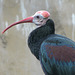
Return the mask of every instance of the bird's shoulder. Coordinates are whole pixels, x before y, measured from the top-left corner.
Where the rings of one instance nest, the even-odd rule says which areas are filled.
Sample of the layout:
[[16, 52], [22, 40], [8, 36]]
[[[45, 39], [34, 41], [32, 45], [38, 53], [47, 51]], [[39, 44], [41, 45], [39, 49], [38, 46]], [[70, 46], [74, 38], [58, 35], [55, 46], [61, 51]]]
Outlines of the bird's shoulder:
[[[65, 65], [67, 69], [67, 71], [69, 67], [70, 69], [73, 67], [70, 67], [75, 65], [75, 42], [68, 38], [60, 35], [54, 34], [56, 35], [52, 35], [48, 36], [48, 37], [42, 44], [40, 48], [40, 60], [44, 69], [45, 69], [44, 72], [46, 69], [49, 74], [50, 75], [52, 73], [52, 69], [57, 69], [55, 70], [59, 69], [60, 70], [61, 68], [61, 72], [63, 69], [65, 71], [64, 67], [62, 66]], [[59, 68], [56, 67], [59, 66]], [[58, 75], [58, 74], [59, 73], [55, 74]]]
[[68, 38], [64, 36], [56, 34], [51, 34], [53, 35], [49, 35], [43, 42], [41, 46], [42, 48], [43, 45], [56, 46], [66, 46], [75, 48], [75, 42]]
[[42, 54], [45, 53], [46, 53], [49, 58], [53, 58], [53, 56], [56, 60], [61, 61], [75, 61], [75, 42], [68, 38], [60, 35], [54, 34], [56, 35], [52, 35], [48, 36], [48, 37], [42, 44], [40, 49]]

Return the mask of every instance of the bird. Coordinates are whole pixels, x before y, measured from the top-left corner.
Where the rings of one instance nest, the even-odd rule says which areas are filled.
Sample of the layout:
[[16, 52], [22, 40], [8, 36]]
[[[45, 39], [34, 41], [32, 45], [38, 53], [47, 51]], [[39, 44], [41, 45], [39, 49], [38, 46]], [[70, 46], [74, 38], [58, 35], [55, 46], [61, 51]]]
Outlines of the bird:
[[39, 26], [31, 32], [28, 38], [28, 46], [30, 49], [31, 53], [35, 56], [38, 61], [39, 59], [42, 68], [45, 75], [75, 75], [75, 42], [70, 39], [66, 37], [55, 33], [55, 25], [54, 21], [50, 18], [50, 13], [48, 11], [44, 10], [39, 10], [41, 11], [38, 11], [33, 15], [29, 17], [19, 21], [10, 25], [4, 30], [3, 30], [2, 34], [10, 28], [18, 24], [25, 23], [33, 23], [37, 26]]

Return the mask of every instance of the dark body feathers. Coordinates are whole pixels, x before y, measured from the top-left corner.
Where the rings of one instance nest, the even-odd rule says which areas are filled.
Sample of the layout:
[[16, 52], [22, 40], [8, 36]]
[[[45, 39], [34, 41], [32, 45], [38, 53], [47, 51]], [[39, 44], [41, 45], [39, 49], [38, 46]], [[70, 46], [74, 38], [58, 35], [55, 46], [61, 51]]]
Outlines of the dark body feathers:
[[[39, 55], [40, 47], [42, 43], [47, 37], [48, 36], [51, 34], [54, 34], [55, 30], [54, 28], [54, 24], [52, 20], [51, 19], [47, 21], [46, 25], [40, 27], [32, 31], [29, 36], [28, 41], [28, 45], [31, 51], [35, 56], [38, 60], [39, 59]], [[51, 27], [49, 25], [50, 23]]]
[[55, 30], [53, 21], [50, 19], [46, 22], [46, 24], [36, 29], [32, 32], [30, 34], [28, 41], [28, 45], [31, 51], [35, 56], [36, 58], [40, 60], [43, 70], [45, 74], [46, 75], [75, 75], [75, 42], [74, 42], [71, 40], [63, 36], [55, 34]]
[[48, 38], [42, 43], [41, 47], [40, 51], [41, 49], [40, 54], [40, 60], [44, 71], [46, 75], [75, 75], [75, 42], [74, 42], [71, 40], [65, 37], [58, 35], [54, 34], [56, 35], [52, 35]]

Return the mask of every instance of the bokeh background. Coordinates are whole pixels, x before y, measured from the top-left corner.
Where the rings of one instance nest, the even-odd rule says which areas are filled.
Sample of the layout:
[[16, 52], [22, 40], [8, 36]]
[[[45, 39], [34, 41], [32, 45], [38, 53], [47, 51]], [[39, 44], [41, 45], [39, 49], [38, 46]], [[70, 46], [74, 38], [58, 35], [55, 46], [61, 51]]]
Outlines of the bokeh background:
[[36, 11], [41, 10], [45, 10], [49, 11], [51, 15], [50, 18], [54, 20], [55, 23], [56, 33], [59, 34], [63, 35], [75, 41], [75, 0], [0, 0], [0, 75], [44, 75], [44, 74], [41, 68], [40, 63], [31, 53], [27, 45], [27, 41], [29, 33], [34, 29], [37, 27], [33, 24], [27, 24], [29, 23], [24, 24], [21, 24], [14, 27], [10, 29], [5, 33], [2, 36], [1, 32], [9, 25], [14, 22], [18, 21], [34, 14]]

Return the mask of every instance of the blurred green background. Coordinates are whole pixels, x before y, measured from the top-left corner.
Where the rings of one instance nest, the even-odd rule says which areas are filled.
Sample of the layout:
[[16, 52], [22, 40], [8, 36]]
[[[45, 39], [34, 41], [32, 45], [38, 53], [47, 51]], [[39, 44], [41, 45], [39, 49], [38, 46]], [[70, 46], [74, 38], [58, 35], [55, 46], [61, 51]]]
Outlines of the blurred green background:
[[33, 24], [29, 24], [27, 23], [25, 24], [21, 24], [14, 27], [8, 30], [6, 33], [2, 35], [1, 33], [6, 27], [12, 23], [20, 20], [30, 16], [34, 14], [36, 11], [41, 10], [45, 10], [49, 11], [51, 15], [50, 18], [54, 20], [55, 23], [56, 33], [59, 34], [63, 35], [75, 41], [75, 0], [0, 0], [0, 75], [44, 75], [43, 71], [42, 71], [40, 63], [31, 53], [27, 45], [27, 42], [28, 36], [31, 31], [37, 27]]

